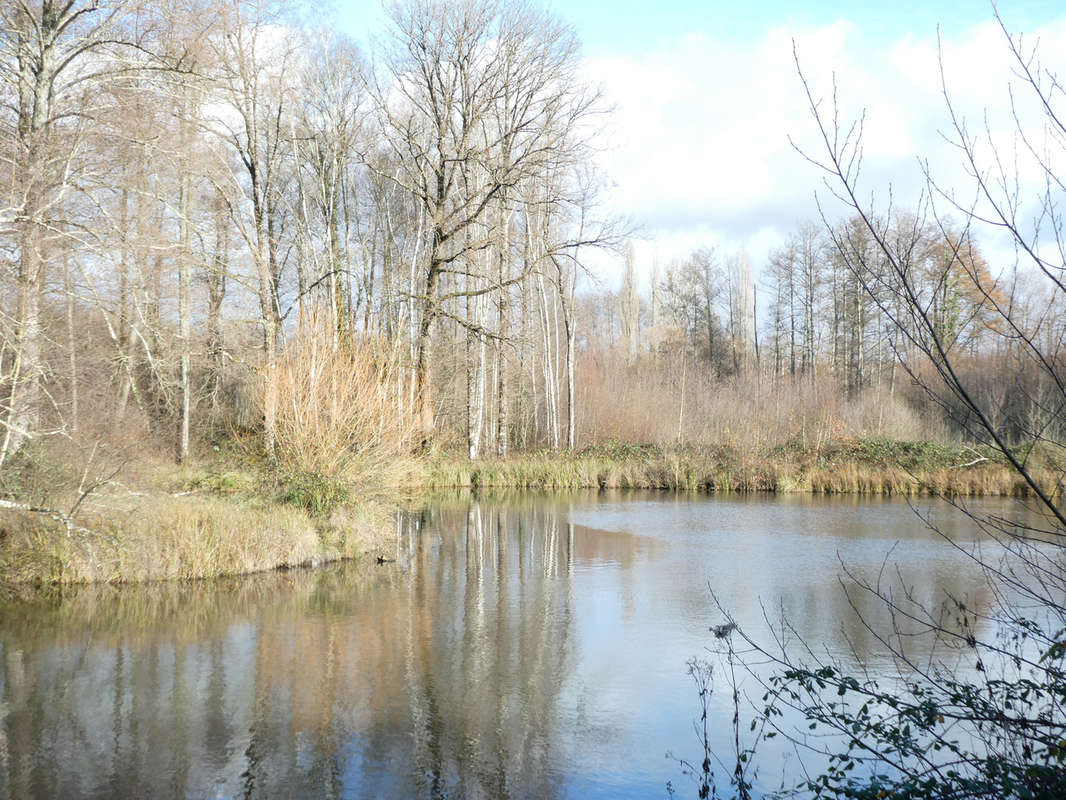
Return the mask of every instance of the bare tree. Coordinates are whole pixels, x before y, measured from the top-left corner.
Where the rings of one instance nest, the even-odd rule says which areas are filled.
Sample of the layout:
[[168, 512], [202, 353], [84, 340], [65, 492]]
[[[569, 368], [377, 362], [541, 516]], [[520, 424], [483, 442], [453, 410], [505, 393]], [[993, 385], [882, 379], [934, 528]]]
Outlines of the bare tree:
[[749, 355], [754, 344], [753, 337], [755, 320], [754, 311], [754, 289], [751, 260], [746, 252], [735, 254], [728, 259], [725, 266], [726, 306], [734, 375], [739, 373], [748, 363]]
[[660, 287], [664, 300], [665, 309], [691, 341], [694, 352], [703, 352], [706, 362], [712, 370], [725, 371], [732, 370], [732, 365], [724, 369], [723, 356], [727, 333], [723, 328], [718, 312], [719, 302], [723, 292], [727, 287], [726, 277], [715, 250], [711, 248], [701, 248], [667, 270], [666, 276]]
[[61, 209], [71, 190], [70, 176], [77, 171], [79, 129], [92, 118], [85, 97], [88, 89], [122, 68], [105, 56], [132, 41], [124, 27], [135, 6], [132, 2], [115, 2], [102, 7], [97, 0], [31, 3], [26, 0], [15, 0], [0, 7], [0, 77], [9, 100], [0, 123], [7, 143], [1, 156], [12, 187], [0, 209], [5, 236], [13, 236], [17, 309], [11, 322], [4, 369], [5, 398], [0, 465], [26, 441], [40, 434], [42, 376], [45, 370], [42, 336], [41, 306], [49, 269], [62, 234]]
[[222, 19], [222, 29], [214, 37], [220, 74], [216, 77], [217, 92], [226, 109], [206, 124], [215, 137], [235, 155], [243, 168], [225, 185], [218, 187], [226, 193], [232, 221], [251, 257], [257, 279], [260, 320], [263, 329], [264, 417], [264, 449], [273, 458], [278, 397], [277, 364], [282, 338], [282, 312], [280, 294], [282, 261], [279, 256], [280, 218], [282, 204], [281, 189], [287, 138], [286, 115], [293, 100], [286, 78], [293, 59], [295, 41], [278, 37], [279, 10], [266, 0], [231, 0]]
[[[450, 300], [466, 297], [467, 288], [444, 289], [442, 281], [462, 274], [467, 255], [495, 245], [499, 269], [506, 264], [505, 230], [512, 189], [556, 160], [579, 124], [593, 109], [597, 95], [586, 90], [576, 77], [576, 41], [571, 31], [529, 4], [478, 0], [452, 5], [415, 0], [390, 7], [392, 33], [388, 49], [380, 53], [370, 91], [375, 107], [380, 142], [393, 158], [397, 170], [384, 176], [405, 188], [424, 210], [429, 230], [425, 265], [417, 287], [410, 287], [420, 304], [414, 372], [415, 400], [425, 443], [434, 430], [434, 401], [429, 364], [431, 333], [439, 317], [470, 325], [447, 307]], [[495, 286], [472, 290], [480, 294], [497, 294], [501, 322], [507, 319], [505, 291], [526, 276], [498, 269]], [[480, 224], [496, 213], [495, 225]]]
[[[334, 33], [321, 32], [311, 40], [310, 57], [302, 72], [301, 87], [292, 135], [292, 142], [297, 162], [306, 174], [297, 184], [302, 247], [297, 262], [299, 272], [298, 301], [303, 321], [305, 296], [313, 291], [324, 300], [323, 306], [336, 343], [341, 334], [352, 335], [355, 309], [349, 307], [348, 294], [353, 266], [348, 259], [349, 198], [357, 197], [358, 188], [352, 185], [352, 170], [361, 122], [364, 82], [361, 56], [352, 42]], [[364, 298], [368, 311], [374, 295], [374, 265], [372, 257], [364, 266], [362, 280]], [[307, 264], [313, 265], [314, 272], [307, 274]]]

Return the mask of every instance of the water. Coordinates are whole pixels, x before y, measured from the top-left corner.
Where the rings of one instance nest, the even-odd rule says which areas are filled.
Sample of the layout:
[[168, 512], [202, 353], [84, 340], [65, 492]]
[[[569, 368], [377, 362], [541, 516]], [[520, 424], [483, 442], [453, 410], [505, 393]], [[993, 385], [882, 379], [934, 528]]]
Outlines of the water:
[[[694, 760], [702, 756], [692, 725], [698, 704], [685, 664], [716, 642], [708, 628], [722, 622], [725, 608], [755, 637], [768, 642], [767, 622], [784, 614], [799, 637], [818, 650], [889, 677], [894, 668], [854, 609], [876, 628], [887, 621], [880, 603], [841, 578], [843, 564], [859, 578], [901, 580], [931, 605], [948, 592], [977, 607], [990, 601], [978, 568], [947, 541], [929, 532], [904, 501], [747, 496], [732, 499], [646, 494], [588, 493], [575, 495], [444, 502], [402, 516], [394, 543], [396, 562], [279, 573], [199, 584], [87, 589], [0, 607], [0, 797], [101, 797], [590, 798], [665, 797], [669, 779], [683, 796], [695, 796], [669, 752]], [[925, 501], [918, 507], [959, 543], [975, 541], [973, 524], [943, 505]], [[731, 735], [729, 694], [720, 683], [711, 700], [711, 738], [725, 753]], [[775, 787], [795, 766], [784, 750], [765, 753], [761, 785]], [[982, 509], [1014, 514], [1008, 504], [985, 503]]]

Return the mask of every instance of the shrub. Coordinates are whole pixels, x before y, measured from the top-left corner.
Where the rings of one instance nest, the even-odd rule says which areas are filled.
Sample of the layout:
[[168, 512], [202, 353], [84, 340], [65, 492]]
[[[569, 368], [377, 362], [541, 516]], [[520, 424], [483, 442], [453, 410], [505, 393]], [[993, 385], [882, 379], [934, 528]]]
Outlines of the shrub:
[[325, 516], [337, 507], [351, 500], [351, 492], [347, 484], [316, 473], [306, 472], [295, 472], [288, 478], [279, 497], [280, 502], [299, 507], [316, 516]]
[[[376, 477], [409, 448], [410, 416], [400, 406], [395, 384], [396, 368], [389, 348], [380, 340], [363, 340], [334, 345], [323, 331], [310, 331], [300, 335], [283, 354], [278, 365], [279, 400], [276, 434], [277, 454], [280, 467], [294, 475], [320, 475], [334, 481], [344, 479], [356, 482]], [[307, 481], [297, 478], [297, 484], [304, 485]]]

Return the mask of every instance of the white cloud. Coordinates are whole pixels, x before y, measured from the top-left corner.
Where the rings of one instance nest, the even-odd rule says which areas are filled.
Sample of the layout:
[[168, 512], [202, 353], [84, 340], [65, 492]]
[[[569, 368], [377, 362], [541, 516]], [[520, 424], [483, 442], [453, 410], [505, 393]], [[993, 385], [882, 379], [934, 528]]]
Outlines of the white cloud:
[[[682, 36], [669, 48], [638, 56], [613, 55], [587, 62], [588, 77], [603, 84], [615, 109], [602, 157], [603, 166], [616, 184], [612, 206], [644, 226], [649, 241], [639, 247], [643, 270], [649, 271], [653, 252], [664, 263], [700, 245], [716, 245], [725, 250], [747, 248], [758, 265], [798, 222], [817, 216], [813, 198], [816, 188], [832, 214], [837, 209], [821, 184], [821, 174], [794, 151], [788, 137], [816, 157], [823, 153], [793, 61], [793, 39], [812, 90], [828, 112], [835, 78], [842, 121], [867, 111], [863, 144], [863, 186], [885, 202], [890, 184], [896, 206], [914, 204], [924, 186], [918, 159], [928, 159], [938, 183], [949, 190], [971, 191], [956, 151], [942, 139], [950, 123], [942, 93], [936, 33], [881, 43], [846, 21], [796, 30], [773, 29], [751, 44], [698, 33]], [[994, 23], [982, 23], [941, 42], [949, 95], [976, 134], [986, 125], [1007, 152], [1013, 147], [1013, 121], [1010, 108], [1011, 57], [1002, 33]], [[1036, 31], [1045, 68], [1066, 63], [1066, 19]], [[1034, 166], [1019, 163], [1020, 176], [1027, 186], [1041, 177]], [[1024, 104], [1021, 113], [1026, 120], [1037, 110]]]

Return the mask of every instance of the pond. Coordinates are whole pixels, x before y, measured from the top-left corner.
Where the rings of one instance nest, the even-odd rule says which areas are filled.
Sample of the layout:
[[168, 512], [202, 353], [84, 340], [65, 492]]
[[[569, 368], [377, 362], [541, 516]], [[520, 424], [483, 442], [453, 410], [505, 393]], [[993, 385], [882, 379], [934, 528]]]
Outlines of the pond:
[[[947, 592], [978, 605], [989, 600], [980, 571], [950, 542], [930, 532], [914, 512], [930, 513], [945, 534], [965, 543], [976, 538], [972, 523], [941, 502], [797, 496], [708, 496], [594, 492], [553, 496], [519, 495], [494, 499], [452, 498], [398, 515], [392, 564], [351, 564], [212, 582], [115, 588], [91, 587], [0, 607], [0, 797], [662, 798], [671, 780], [680, 797], [696, 796], [673, 757], [702, 757], [693, 726], [699, 703], [685, 664], [716, 642], [709, 629], [723, 621], [723, 607], [757, 640], [783, 613], [797, 638], [850, 664], [861, 661], [876, 674], [893, 675], [893, 666], [857, 612], [876, 628], [885, 612], [870, 594], [846, 591], [841, 565], [865, 577], [888, 573], [933, 605]], [[718, 680], [711, 701], [711, 738], [727, 754], [732, 708], [728, 687]], [[785, 749], [768, 755], [776, 774], [760, 776], [762, 787], [775, 788], [793, 767]], [[1014, 506], [987, 501], [980, 508], [1006, 513]]]

